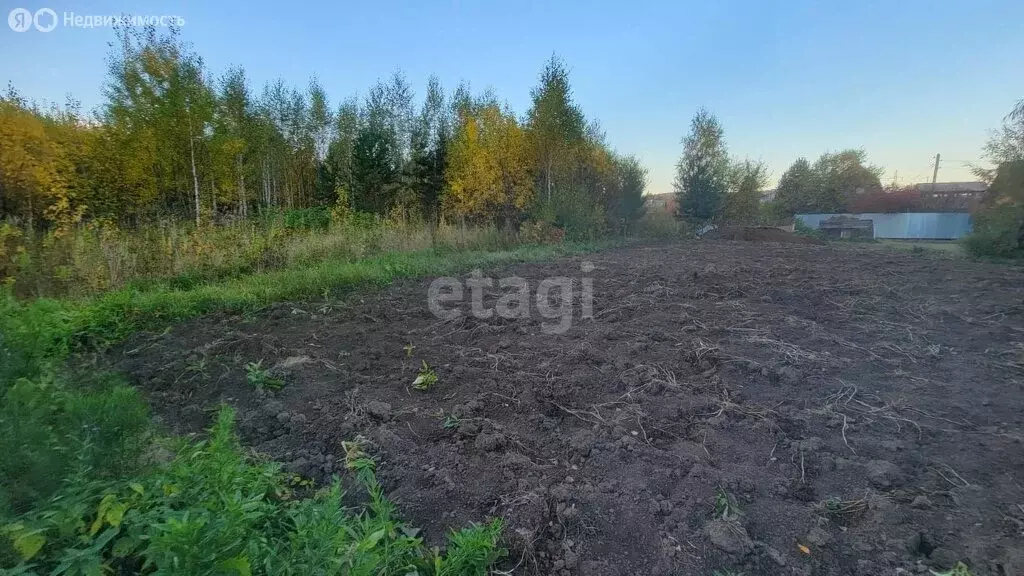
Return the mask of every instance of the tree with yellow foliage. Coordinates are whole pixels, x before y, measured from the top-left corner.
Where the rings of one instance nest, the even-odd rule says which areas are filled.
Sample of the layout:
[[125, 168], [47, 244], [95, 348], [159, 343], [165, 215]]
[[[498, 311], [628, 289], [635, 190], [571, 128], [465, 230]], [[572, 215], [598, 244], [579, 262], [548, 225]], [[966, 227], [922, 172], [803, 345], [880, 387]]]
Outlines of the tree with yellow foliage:
[[60, 147], [48, 134], [45, 125], [38, 115], [28, 108], [14, 93], [0, 99], [0, 219], [13, 218], [22, 222], [31, 229], [38, 222], [46, 218], [52, 219], [68, 207], [67, 190], [64, 176], [68, 171], [65, 166], [67, 162]]
[[496, 221], [508, 226], [517, 220], [531, 201], [533, 194], [533, 176], [530, 171], [529, 153], [525, 133], [513, 113], [494, 102], [483, 102], [463, 107], [458, 113], [458, 123], [449, 151], [449, 163], [446, 173], [447, 193], [445, 197], [445, 209], [449, 214], [477, 221]]

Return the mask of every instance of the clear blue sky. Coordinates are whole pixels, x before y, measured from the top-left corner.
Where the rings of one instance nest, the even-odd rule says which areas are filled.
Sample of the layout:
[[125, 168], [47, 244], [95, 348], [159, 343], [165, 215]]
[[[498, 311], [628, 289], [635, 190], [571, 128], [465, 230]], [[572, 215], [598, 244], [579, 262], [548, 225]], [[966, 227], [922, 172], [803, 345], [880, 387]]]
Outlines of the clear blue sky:
[[[721, 118], [732, 155], [764, 159], [776, 179], [795, 158], [847, 147], [865, 147], [872, 162], [885, 167], [888, 181], [896, 170], [902, 183], [930, 180], [933, 154], [942, 152], [941, 181], [971, 179], [962, 162], [977, 161], [985, 138], [1024, 94], [1024, 1], [956, 2], [899, 0], [839, 2], [704, 1], [700, 2], [496, 1], [317, 2], [221, 1], [0, 0], [3, 20], [14, 7], [86, 14], [169, 14], [184, 17], [183, 38], [192, 43], [216, 75], [232, 64], [244, 65], [257, 88], [277, 76], [302, 87], [315, 73], [335, 102], [402, 68], [420, 94], [430, 73], [437, 74], [449, 90], [464, 78], [476, 89], [492, 87], [521, 114], [529, 106], [529, 93], [545, 60], [555, 52], [569, 64], [576, 98], [588, 117], [600, 120], [616, 150], [638, 155], [650, 171], [649, 192], [669, 192], [681, 141], [696, 108], [706, 106]], [[0, 20], [0, 83], [10, 81], [29, 98], [62, 101], [69, 92], [89, 109], [100, 102], [110, 30], [58, 27], [50, 32], [14, 32]]]

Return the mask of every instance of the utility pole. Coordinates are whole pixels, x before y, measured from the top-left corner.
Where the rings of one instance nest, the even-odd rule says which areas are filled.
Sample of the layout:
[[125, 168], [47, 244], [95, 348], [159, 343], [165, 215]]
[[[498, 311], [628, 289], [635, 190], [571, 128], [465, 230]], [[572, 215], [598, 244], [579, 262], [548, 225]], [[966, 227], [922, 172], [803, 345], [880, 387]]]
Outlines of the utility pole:
[[937, 180], [937, 176], [941, 155], [937, 153], [935, 157], [935, 161], [933, 173], [933, 177], [932, 184], [935, 184]]

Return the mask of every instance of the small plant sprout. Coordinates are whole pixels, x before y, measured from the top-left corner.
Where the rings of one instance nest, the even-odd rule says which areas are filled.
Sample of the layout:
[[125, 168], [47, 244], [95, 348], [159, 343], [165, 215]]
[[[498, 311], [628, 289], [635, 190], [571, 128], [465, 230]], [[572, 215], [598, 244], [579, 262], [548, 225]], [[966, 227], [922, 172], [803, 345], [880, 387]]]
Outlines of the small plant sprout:
[[271, 376], [267, 369], [262, 368], [262, 360], [248, 363], [245, 366], [247, 374], [247, 382], [254, 388], [258, 390], [277, 390], [283, 387], [284, 383], [282, 380]]
[[740, 515], [740, 511], [735, 503], [734, 499], [723, 487], [717, 487], [714, 505], [714, 515], [724, 520], [731, 520], [735, 519]]
[[360, 467], [357, 463], [362, 460], [372, 460], [366, 452], [365, 449], [367, 443], [366, 439], [361, 436], [356, 436], [353, 440], [341, 442], [345, 456], [346, 468], [353, 469]]
[[403, 347], [404, 350], [407, 358], [411, 358], [415, 349], [415, 345], [410, 342]]
[[449, 430], [454, 429], [459, 427], [461, 423], [460, 419], [453, 415], [447, 415], [444, 419], [443, 424], [443, 428]]
[[419, 371], [417, 378], [413, 381], [413, 388], [423, 391], [427, 391], [438, 381], [438, 377], [435, 371], [428, 365], [426, 361], [423, 361], [422, 366]]
[[205, 357], [198, 358], [194, 358], [187, 361], [185, 368], [186, 372], [197, 374], [204, 376], [206, 375], [207, 361]]

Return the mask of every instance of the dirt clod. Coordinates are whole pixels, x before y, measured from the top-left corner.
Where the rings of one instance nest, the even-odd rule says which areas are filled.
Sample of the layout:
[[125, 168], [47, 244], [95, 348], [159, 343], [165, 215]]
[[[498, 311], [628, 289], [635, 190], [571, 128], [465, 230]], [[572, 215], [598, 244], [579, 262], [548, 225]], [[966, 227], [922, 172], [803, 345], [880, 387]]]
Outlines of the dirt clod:
[[831, 535], [821, 527], [815, 526], [809, 532], [806, 537], [806, 541], [813, 546], [824, 547], [830, 543], [832, 539]]
[[365, 406], [365, 410], [369, 415], [377, 420], [386, 420], [390, 418], [392, 408], [390, 403], [374, 400], [369, 402]]
[[735, 521], [720, 519], [716, 519], [706, 524], [705, 531], [711, 543], [726, 553], [740, 555], [749, 554], [753, 550], [754, 545], [745, 528]]
[[487, 452], [493, 452], [505, 446], [507, 440], [502, 434], [488, 433], [480, 433], [477, 437], [473, 445], [479, 450]]
[[904, 480], [903, 475], [899, 467], [891, 462], [883, 460], [872, 460], [865, 465], [865, 472], [872, 485], [880, 489], [887, 489], [902, 485]]
[[921, 510], [927, 510], [932, 508], [932, 502], [927, 496], [923, 495], [917, 495], [911, 502], [910, 507]]

